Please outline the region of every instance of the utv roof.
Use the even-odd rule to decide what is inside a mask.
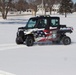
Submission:
[[[31,17],[31,19],[36,19],[47,18],[55,18],[59,19],[59,17],[54,17],[56,16],[53,17],[49,15],[44,15],[46,16],[42,15],[41,16]]]

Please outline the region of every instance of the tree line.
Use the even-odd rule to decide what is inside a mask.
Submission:
[[[0,11],[2,15],[2,16],[3,19],[7,19],[7,15],[10,10],[13,11],[13,10],[20,11],[20,15],[21,13],[21,11],[25,11],[27,9],[32,9],[35,13],[36,16],[37,9],[37,5],[41,4],[42,2],[42,0],[28,0],[28,2],[25,0],[18,0],[17,2],[13,0],[0,0]],[[46,14],[47,8],[49,11],[51,15],[52,8],[54,4],[60,4],[59,11],[57,11],[61,14],[64,14],[66,18],[68,13],[72,13],[76,11],[76,3],[72,3],[74,2],[71,0],[43,0],[43,6],[45,10],[45,16]]]

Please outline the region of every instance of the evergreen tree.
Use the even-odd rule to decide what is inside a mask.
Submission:
[[[59,13],[61,14],[65,14],[65,17],[67,17],[67,13],[72,13],[73,5],[73,4],[72,0],[62,0],[60,6]]]

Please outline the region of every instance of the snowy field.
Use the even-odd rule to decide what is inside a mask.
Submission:
[[[16,35],[16,34],[18,27],[20,27],[25,26],[29,17],[32,17],[30,16],[24,16],[8,17],[8,19],[6,20],[2,20],[4,19],[0,18],[0,75],[76,75],[76,14],[71,14],[73,15],[68,15],[68,16],[66,19],[64,16],[60,15],[56,15],[54,16],[59,16],[61,19],[61,24],[67,24],[65,25],[70,26],[74,28],[74,32],[71,34],[66,34],[71,37],[72,41],[72,44],[67,46],[61,45],[54,45],[50,44],[44,45],[35,45],[32,47],[28,47],[25,45],[16,45],[15,41]]]

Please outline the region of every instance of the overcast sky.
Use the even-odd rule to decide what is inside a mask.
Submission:
[[[72,1],[76,2],[76,0],[74,0]]]

